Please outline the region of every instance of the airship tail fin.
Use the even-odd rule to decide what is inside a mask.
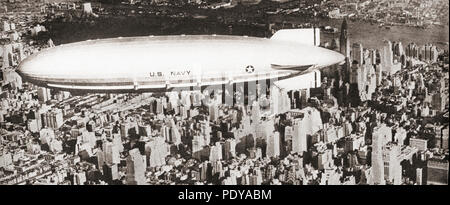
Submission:
[[[303,44],[315,46],[319,46],[320,44],[320,29],[318,28],[302,28],[300,29],[283,29],[276,32],[275,33],[271,38],[271,40],[283,41],[287,41],[292,42]]]

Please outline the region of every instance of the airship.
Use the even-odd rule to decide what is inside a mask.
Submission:
[[[66,44],[44,49],[28,57],[20,63],[17,71],[24,80],[40,86],[66,91],[91,92],[99,93],[106,92],[165,92],[180,88],[188,88],[266,80],[281,80],[290,78],[332,65],[343,62],[345,58],[340,53],[320,47],[320,30],[316,28],[306,29],[288,29],[276,31],[271,38],[263,38],[244,36],[220,35],[180,35],[158,36],[123,37],[92,40]]]

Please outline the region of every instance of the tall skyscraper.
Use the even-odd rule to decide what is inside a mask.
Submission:
[[[346,57],[350,57],[350,45],[348,37],[348,27],[346,18],[344,18],[344,19],[341,26],[341,32],[339,41],[340,45],[340,46],[339,50],[341,54],[342,54]]]
[[[119,164],[120,162],[120,156],[118,148],[113,142],[107,142],[107,141],[103,143],[103,147],[104,159],[105,163],[110,166],[114,164]]]
[[[393,65],[393,54],[392,43],[389,41],[384,41],[383,44],[382,56],[381,58],[382,66],[385,72],[390,73]]]
[[[423,183],[423,175],[422,170],[424,169],[420,168],[417,168],[416,171],[416,184],[418,185],[422,185]]]
[[[385,169],[383,159],[383,148],[386,143],[386,139],[388,138],[389,133],[391,133],[390,129],[385,125],[383,124],[374,128],[372,135],[372,157],[371,161],[372,169],[372,177],[374,184],[379,185],[384,185],[385,183],[384,177],[385,173],[384,174]]]
[[[377,86],[381,85],[382,79],[382,73],[383,69],[381,64],[378,64],[374,66],[375,70],[375,74],[376,84]]]
[[[129,155],[127,158],[126,162],[127,166],[127,170],[126,183],[130,185],[141,185],[145,184],[145,172],[146,166],[145,159],[140,153],[139,149],[135,147],[135,149],[129,151]]]
[[[400,152],[400,146],[399,146],[395,143],[389,143],[383,147],[383,154],[384,174],[384,178],[389,181],[393,184],[396,185],[400,185],[402,182],[402,168],[400,164],[399,156]]]
[[[280,134],[279,132],[275,132],[271,135],[267,136],[267,146],[266,153],[267,157],[276,157],[280,155]]]
[[[254,125],[257,124],[255,125],[259,124],[259,123],[261,116],[260,109],[258,101],[254,101],[252,105],[251,114],[251,118],[253,126]]]
[[[218,104],[214,103],[211,103],[209,106],[209,120],[213,122],[216,122],[219,116],[219,111]]]
[[[174,119],[170,119],[169,123],[170,129],[170,142],[171,142],[176,145],[179,145],[181,142],[181,134],[179,130],[174,121]]]
[[[305,123],[303,119],[297,119],[299,120],[295,120],[293,126],[292,145],[292,151],[295,153],[304,154],[302,153],[307,151],[307,135],[306,131],[307,131],[305,127]]]
[[[417,56],[416,52],[417,50],[417,45],[415,43],[411,43],[407,45],[406,50],[406,56],[408,57],[412,57],[416,58]]]
[[[8,22],[4,21],[3,22],[2,31],[9,31],[10,29],[10,24]]]
[[[137,133],[136,130],[136,128],[133,123],[127,122],[123,122],[125,123],[121,124],[120,129],[121,137],[125,138],[129,137],[130,134],[134,134]]]
[[[359,65],[363,65],[364,63],[363,46],[359,43],[354,43],[352,46],[352,50],[351,54],[352,62],[353,64],[353,62]]]
[[[373,49],[372,49],[370,50],[369,51],[369,56],[370,62],[373,66],[373,64],[377,64],[377,50]]]
[[[100,172],[103,172],[103,165],[105,164],[104,153],[101,149],[99,149],[96,154],[97,158],[98,169],[102,171]]]
[[[57,129],[62,126],[64,122],[63,117],[62,110],[60,109],[52,109],[52,110],[48,112],[43,114],[42,121],[43,119],[43,125],[50,128]]]
[[[212,162],[212,175],[214,175],[218,173],[219,173],[219,179],[220,177],[220,173],[223,173],[223,166],[221,161],[214,161],[216,162]]]
[[[394,55],[399,57],[403,55],[404,54],[404,50],[403,47],[402,42],[396,42],[394,48]]]
[[[209,161],[211,161],[213,163],[217,161],[223,160],[222,159],[222,146],[220,142],[216,142],[215,145],[211,146],[210,148],[210,152]]]
[[[224,144],[223,147],[223,158],[226,160],[232,159],[231,158],[236,156],[235,148],[236,146],[236,141],[233,139],[227,139]]]
[[[157,100],[156,98],[156,114],[162,114],[164,112],[163,101],[164,98],[160,99],[162,98],[158,98]]]
[[[7,45],[4,45],[3,48],[3,53],[2,51],[3,56],[3,60],[2,67],[4,68],[8,68],[6,67],[12,66],[12,62],[13,48],[11,44]]]
[[[165,140],[169,142],[171,141],[170,134],[170,127],[164,124],[161,127],[160,131],[161,135]]]
[[[192,154],[194,158],[200,159],[200,152],[206,144],[202,136],[198,135],[194,135],[193,137],[192,144]]]
[[[109,166],[105,164],[104,164],[102,168],[103,172],[103,174],[107,180],[112,181],[110,180],[115,180],[119,179],[118,165],[116,164],[112,164],[114,165]]]
[[[430,47],[430,61],[432,62],[436,62],[438,58],[439,54],[439,53],[436,46],[435,45],[432,45],[431,49]]]
[[[342,73],[342,77],[341,77],[344,82],[348,82],[350,73],[351,62],[350,57],[351,59],[350,52],[350,45],[348,33],[348,27],[346,18],[344,18],[344,19],[341,26],[341,32],[339,42],[339,52],[345,56],[345,62],[343,66]]]
[[[202,165],[199,165],[200,171],[200,181],[205,181],[209,179],[210,175],[209,176],[210,172],[209,174],[208,169],[210,167],[210,163],[207,161],[205,161],[200,164]]]
[[[145,147],[145,151],[147,166],[151,168],[164,165],[166,164],[165,157],[169,155],[170,153],[170,145],[166,143],[164,138],[162,137],[154,137],[148,142],[146,142]]]
[[[41,86],[38,90],[38,98],[40,102],[45,102],[49,100],[50,100],[51,96],[50,91],[50,89],[42,87]]]
[[[424,45],[425,56],[424,60],[429,62],[431,58],[431,47],[433,47],[429,44],[425,44],[427,45]]]
[[[449,148],[449,140],[448,142],[449,134],[449,125],[447,125],[443,130],[442,128],[441,144],[441,148],[444,149],[444,150]]]
[[[38,128],[38,123],[37,119],[31,119],[27,120],[27,129],[33,133],[37,133],[38,132],[40,128]]]
[[[54,139],[55,139],[55,134],[53,130],[54,129],[45,128],[43,129],[41,129],[39,133],[40,138],[39,138],[42,144],[47,144]]]

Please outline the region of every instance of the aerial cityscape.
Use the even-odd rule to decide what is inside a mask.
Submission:
[[[449,160],[449,2],[444,0],[126,0],[0,0],[0,185],[448,185]]]

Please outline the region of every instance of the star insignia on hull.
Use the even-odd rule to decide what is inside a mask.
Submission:
[[[245,69],[247,73],[252,73],[256,70],[255,69],[252,65],[248,65],[248,67],[247,65]]]

